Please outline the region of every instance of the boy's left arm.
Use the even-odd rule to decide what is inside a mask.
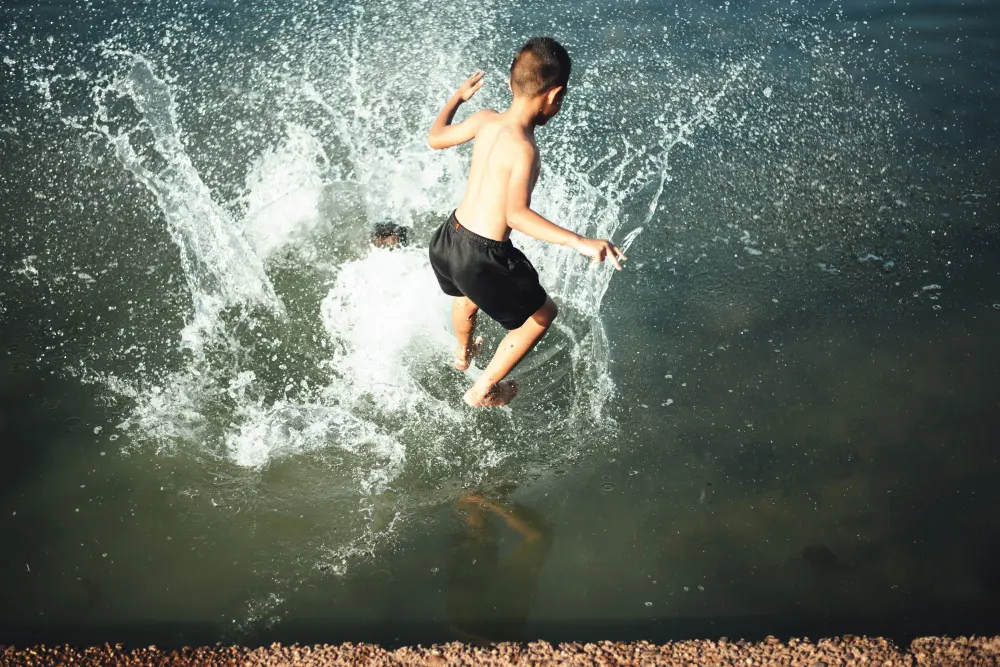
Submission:
[[[535,178],[534,168],[537,149],[523,141],[519,146],[513,147],[510,159],[512,163],[507,191],[506,217],[510,228],[542,241],[572,248],[596,262],[602,262],[606,259],[613,263],[616,269],[622,270],[621,261],[627,258],[610,240],[593,239],[581,236],[550,221],[537,213],[530,208],[530,196]]]
[[[428,136],[428,145],[433,149],[443,149],[464,143],[474,138],[483,121],[488,117],[496,113],[488,108],[475,113],[460,123],[452,125],[452,120],[458,108],[462,103],[466,102],[483,86],[484,78],[484,72],[477,72],[464,82],[445,105],[433,124]]]

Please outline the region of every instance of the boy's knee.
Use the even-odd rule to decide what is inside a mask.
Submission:
[[[465,312],[471,317],[473,315],[478,312],[479,308],[472,300],[467,297],[461,297],[458,304],[461,309]]]

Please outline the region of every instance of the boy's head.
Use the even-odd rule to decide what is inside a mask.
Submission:
[[[548,37],[536,37],[529,40],[519,51],[513,59],[510,74],[510,87],[515,98],[525,98],[535,100],[540,104],[538,124],[543,125],[559,111],[566,93],[571,67],[571,60],[565,48],[553,39]]]
[[[405,227],[393,223],[383,222],[376,225],[372,232],[371,241],[374,246],[378,248],[387,248],[392,249],[408,245],[407,230]]]

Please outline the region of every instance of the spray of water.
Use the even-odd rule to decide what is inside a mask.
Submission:
[[[118,79],[110,90],[98,90],[94,128],[106,135],[123,167],[129,170],[156,198],[173,240],[180,252],[181,262],[193,301],[193,313],[181,336],[182,346],[200,354],[206,337],[212,335],[220,314],[224,309],[260,305],[281,313],[281,304],[265,272],[261,259],[253,251],[230,216],[216,203],[185,152],[176,118],[175,100],[167,84],[156,76],[148,60],[139,55],[116,53],[132,61],[127,75]],[[136,152],[128,132],[113,134],[106,124],[109,120],[106,102],[100,98],[108,94],[119,94],[131,100],[153,138],[153,150],[161,164],[148,167]]]

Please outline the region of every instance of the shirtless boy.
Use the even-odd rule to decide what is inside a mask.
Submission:
[[[566,50],[551,38],[537,37],[527,41],[512,61],[509,85],[514,98],[508,109],[502,112],[485,109],[456,124],[451,122],[459,106],[470,99],[484,84],[482,71],[470,76],[446,104],[429,131],[428,143],[432,149],[442,149],[474,140],[468,184],[463,199],[449,219],[433,234],[429,250],[431,264],[443,291],[453,297],[452,320],[457,339],[455,367],[463,372],[480,350],[481,339],[473,339],[477,315],[480,309],[509,330],[489,364],[463,398],[471,406],[496,406],[508,404],[517,394],[517,381],[504,379],[546,333],[557,314],[556,304],[546,294],[531,263],[509,240],[511,228],[542,241],[570,247],[598,263],[608,259],[620,270],[625,256],[610,241],[586,238],[553,223],[530,209],[530,198],[539,174],[540,158],[534,135],[536,127],[544,125],[559,112],[566,93],[571,64]]]

